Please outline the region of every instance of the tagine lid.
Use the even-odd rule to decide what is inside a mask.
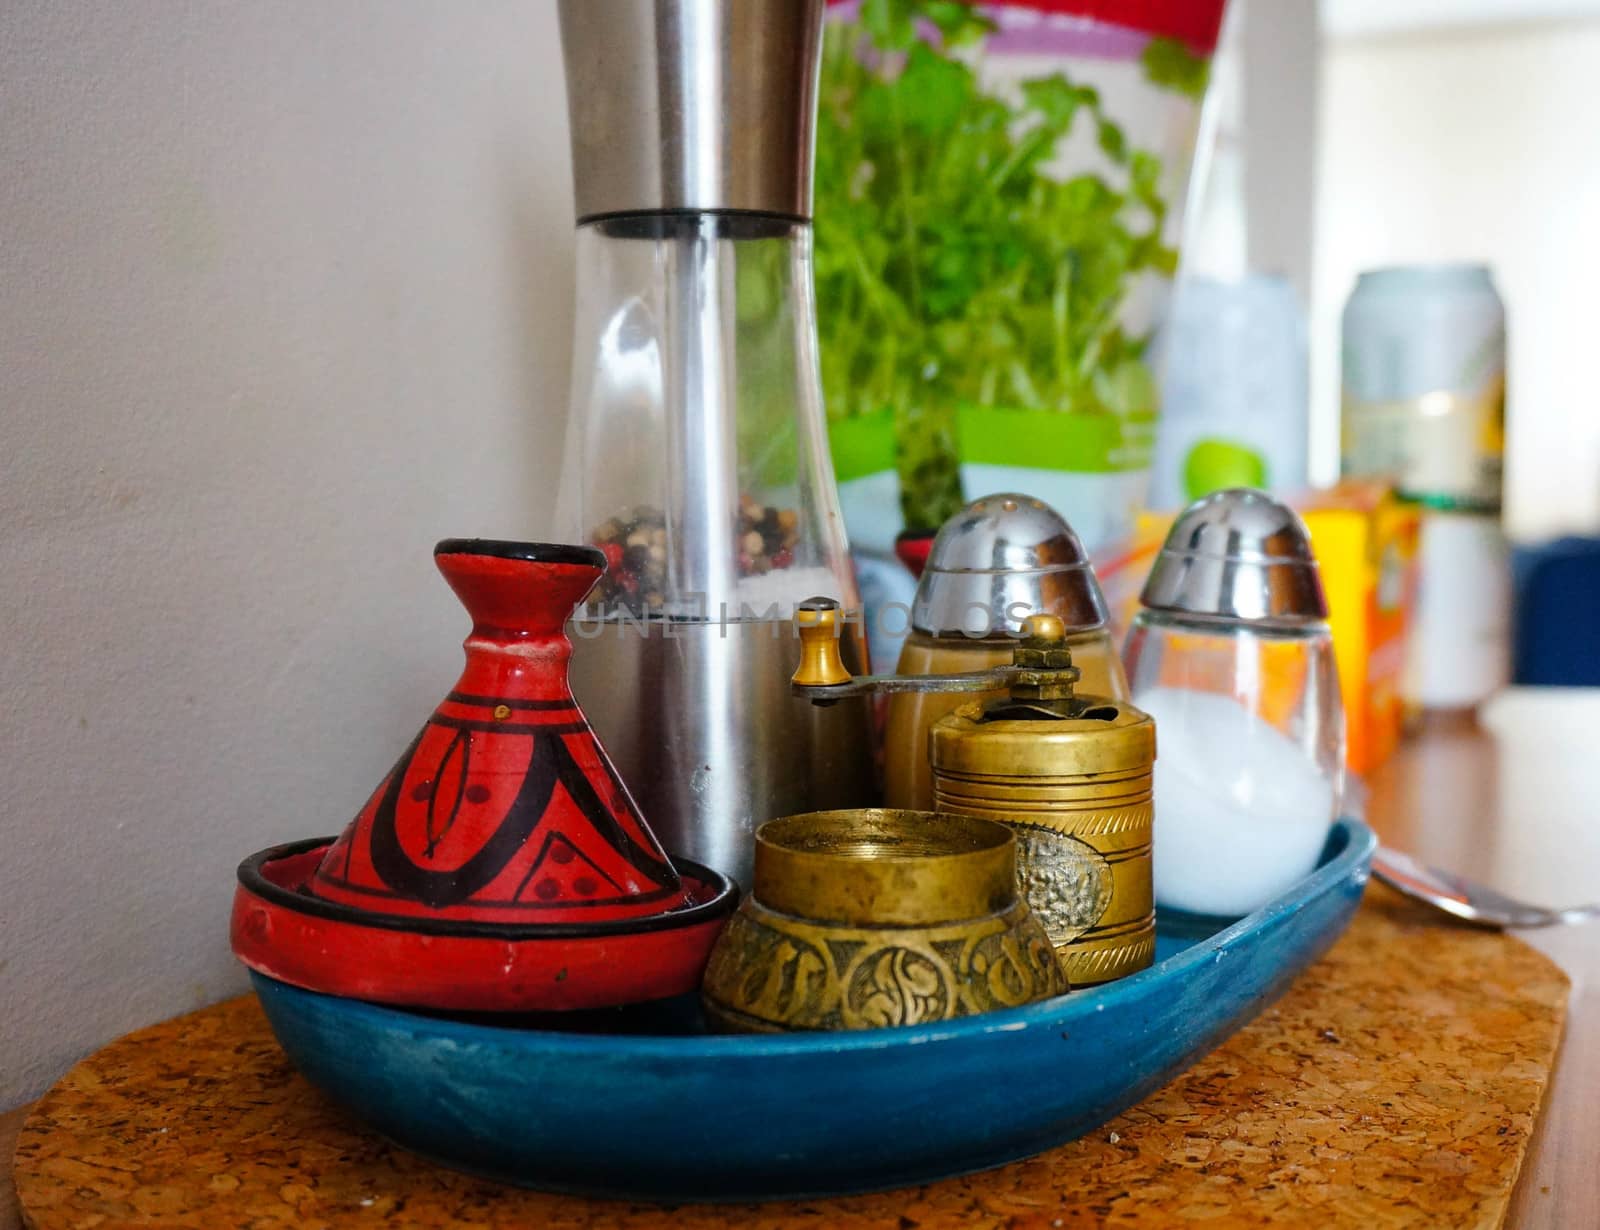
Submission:
[[[312,896],[362,911],[412,917],[422,926],[469,922],[504,925],[567,924],[646,916],[685,904],[684,887],[568,690],[566,619],[604,571],[604,556],[588,547],[454,538],[438,544],[435,562],[473,619],[463,674],[322,861],[307,886]]]

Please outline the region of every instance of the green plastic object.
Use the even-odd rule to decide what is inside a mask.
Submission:
[[[1237,487],[1267,488],[1270,480],[1269,469],[1262,455],[1247,446],[1225,439],[1212,438],[1199,441],[1190,450],[1184,462],[1183,480],[1186,499],[1192,501],[1217,491]]]

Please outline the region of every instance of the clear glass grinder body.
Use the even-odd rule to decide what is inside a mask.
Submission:
[[[799,221],[758,216],[679,213],[634,215],[588,222],[577,231],[580,278],[573,399],[558,516],[564,528],[607,554],[609,571],[587,600],[587,618],[618,621],[624,616],[701,621],[788,619],[794,604],[818,593],[857,605],[824,439],[810,304],[810,227]]]

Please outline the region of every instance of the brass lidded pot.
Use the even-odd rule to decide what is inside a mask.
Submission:
[[[1009,665],[1024,620],[1035,613],[1057,616],[1087,691],[1122,699],[1129,695],[1119,656],[1109,634],[1106,605],[1085,549],[1068,523],[1052,507],[1033,497],[1002,492],[976,500],[945,523],[935,538],[915,595],[908,634],[897,665],[896,674],[929,677]],[[926,809],[933,805],[933,787],[927,757],[928,731],[942,717],[970,699],[919,691],[890,696],[884,744],[885,802],[892,807]]]
[[[1152,770],[1155,759],[1155,722],[1125,699],[1077,693],[1078,675],[1066,627],[1057,615],[1028,615],[1010,664],[956,674],[851,677],[838,655],[840,611],[832,600],[812,599],[796,612],[803,657],[790,683],[794,692],[822,705],[873,692],[954,697],[956,708],[933,724],[928,744],[936,819],[965,815],[1002,822],[1018,835],[1018,872],[1023,893],[1048,933],[1072,986],[1091,985],[1131,974],[1153,962]],[[973,701],[971,695],[999,692],[999,699]]]
[[[1154,953],[1154,905],[1152,851],[1152,772],[1155,755],[1155,724],[1149,716],[1124,700],[1075,693],[1072,659],[1058,627],[1046,617],[1031,620],[1032,636],[1017,646],[1015,665],[1029,670],[1013,679],[1008,697],[962,706],[933,725],[930,750],[935,811],[1000,820],[1017,833],[1020,886],[1049,935],[1073,987],[1091,985],[1119,978],[1151,965]]]
[[[704,977],[702,1001],[713,1026],[739,1032],[863,1029],[934,1022],[1015,1006],[1063,993],[1068,988],[1048,937],[1017,890],[1016,839],[1006,827],[985,820],[878,809],[850,809],[793,816],[767,822],[757,830],[754,887],[717,941]]]

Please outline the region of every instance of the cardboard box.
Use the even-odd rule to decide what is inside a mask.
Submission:
[[[1405,718],[1401,692],[1406,636],[1415,599],[1420,516],[1418,508],[1401,503],[1381,484],[1348,482],[1295,503],[1310,531],[1326,594],[1347,726],[1347,765],[1353,773],[1367,774],[1391,755],[1401,735]]]

